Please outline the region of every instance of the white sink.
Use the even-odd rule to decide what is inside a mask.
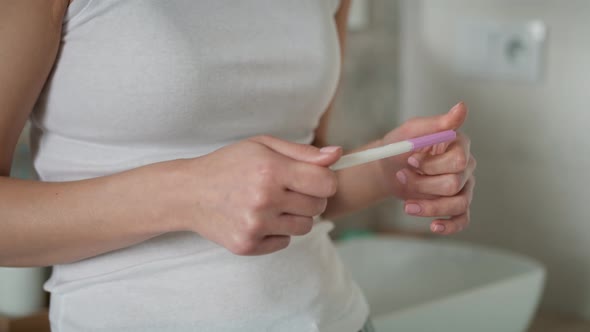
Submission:
[[[378,332],[394,331],[413,332],[521,332],[525,331],[536,308],[543,288],[545,273],[544,267],[532,259],[511,253],[473,245],[459,244],[444,240],[426,240],[399,238],[389,236],[354,239],[336,243],[343,260],[364,292],[369,303],[374,324]]]

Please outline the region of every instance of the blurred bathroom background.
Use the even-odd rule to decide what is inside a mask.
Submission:
[[[590,331],[590,326],[582,321],[590,319],[590,214],[588,209],[590,177],[587,173],[590,163],[590,0],[352,0],[354,9],[346,53],[343,83],[337,102],[337,109],[330,133],[332,142],[351,148],[378,137],[410,117],[443,113],[459,101],[465,101],[470,109],[469,119],[463,129],[472,139],[472,151],[478,160],[476,193],[472,207],[472,226],[453,239],[509,250],[534,258],[547,267],[547,278],[539,315],[531,330],[536,332],[553,325],[555,331]],[[396,202],[389,200],[374,208],[342,219],[337,229],[338,234],[364,229],[413,233],[427,232],[428,221],[407,217]]]
[[[354,0],[342,82],[330,131],[330,142],[352,148],[379,137],[410,117],[443,113],[458,102],[464,100],[470,109],[469,120],[463,129],[472,139],[472,151],[478,160],[476,193],[472,208],[472,226],[452,239],[504,249],[534,258],[547,267],[547,278],[538,314],[529,331],[590,331],[590,250],[590,221],[588,210],[590,178],[586,172],[590,169],[590,25],[590,0]],[[406,217],[392,198],[372,208],[341,219],[334,233],[335,238],[363,232],[386,232],[428,237],[428,220]],[[17,150],[13,176],[30,178],[29,160],[25,134]]]

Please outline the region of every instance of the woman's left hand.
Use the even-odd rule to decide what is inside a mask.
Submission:
[[[458,131],[456,140],[450,143],[442,144],[429,148],[419,152],[385,159],[380,162],[380,168],[386,181],[387,189],[396,197],[405,200],[404,211],[410,215],[435,218],[430,227],[433,232],[446,235],[455,233],[464,229],[470,223],[470,206],[472,199],[475,182],[474,171],[476,167],[476,162],[470,151],[470,139]],[[413,118],[389,133],[382,139],[382,145],[450,129],[458,130],[467,117],[467,109],[463,103],[459,103],[446,114],[437,116]]]

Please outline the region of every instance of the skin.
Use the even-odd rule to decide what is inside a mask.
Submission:
[[[448,147],[439,147],[436,154],[420,153],[372,163],[335,173],[326,168],[340,158],[342,150],[337,147],[318,148],[314,146],[291,143],[267,136],[253,137],[198,158],[176,160],[154,164],[113,175],[80,181],[48,183],[9,178],[10,167],[17,140],[55,61],[61,37],[61,24],[68,0],[0,0],[0,44],[12,46],[0,50],[0,196],[0,266],[45,266],[72,262],[136,244],[164,233],[182,231],[196,232],[239,255],[262,255],[286,248],[292,236],[304,235],[311,230],[313,216],[323,213],[327,217],[338,216],[364,207],[392,195],[421,206],[420,216],[449,215],[450,220],[436,220],[433,225],[445,225],[444,234],[451,234],[466,226],[469,221],[469,205],[472,195],[474,162],[469,152],[469,140],[464,136]],[[459,128],[467,114],[463,104],[444,116],[414,119],[395,129],[382,139],[362,147],[367,148],[444,129]],[[346,19],[350,1],[343,1],[336,18],[341,41],[344,46]],[[330,111],[327,110],[317,130],[316,144],[325,146],[325,136]],[[418,162],[415,167],[408,163],[410,156]],[[406,181],[397,180],[401,171]]]
[[[340,171],[338,175],[339,190],[331,199],[324,216],[333,217],[363,208],[387,197],[394,196],[405,201],[404,208],[407,214],[425,217],[450,216],[450,218],[436,218],[431,224],[431,231],[448,236],[464,229],[470,223],[469,208],[472,200],[475,181],[474,173],[476,162],[470,151],[470,140],[460,132],[457,139],[449,145],[441,145],[415,153],[402,155]],[[370,143],[359,150],[383,145],[448,129],[458,130],[467,117],[467,108],[463,103],[459,103],[446,114],[435,116],[413,118],[387,134],[380,140]],[[410,210],[410,205],[417,205],[419,210],[415,212]]]

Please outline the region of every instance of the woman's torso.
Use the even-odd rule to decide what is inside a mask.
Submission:
[[[61,50],[54,70],[32,116],[32,139],[36,172],[44,181],[68,181],[107,175],[159,161],[200,156],[250,136],[267,134],[302,143],[310,143],[319,119],[332,97],[338,80],[339,52],[333,16],[337,0],[257,0],[253,1],[135,0],[74,0],[65,22]],[[330,223],[319,223],[308,235],[294,239],[288,248],[274,254],[257,257],[240,257],[193,233],[166,234],[135,246],[71,264],[56,266],[46,288],[52,292],[52,326],[57,331],[261,331],[347,331],[360,327],[368,312],[361,294],[341,265],[327,234],[331,227]]]

